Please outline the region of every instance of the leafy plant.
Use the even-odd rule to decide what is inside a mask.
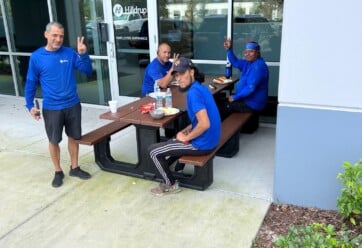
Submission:
[[[278,247],[285,248],[300,248],[304,247],[313,248],[349,248],[360,247],[362,244],[362,234],[358,235],[359,236],[353,238],[350,230],[346,230],[343,226],[342,230],[337,233],[333,225],[326,226],[325,224],[318,223],[314,223],[307,226],[291,226],[287,235],[285,236],[279,236],[277,240],[273,243]]]
[[[342,188],[342,193],[341,197],[337,199],[337,206],[341,215],[345,218],[348,218],[353,225],[357,225],[357,221],[359,218],[359,225],[362,226],[361,218],[362,210],[362,159],[358,162],[353,165],[349,162],[344,162],[343,165],[344,169],[344,173],[340,173],[336,176],[343,185],[344,183],[344,188]]]

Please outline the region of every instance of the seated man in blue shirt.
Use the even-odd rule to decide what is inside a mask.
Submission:
[[[149,151],[150,156],[159,172],[163,178],[164,182],[157,187],[151,190],[152,194],[159,196],[167,194],[177,193],[181,190],[170,169],[172,162],[183,155],[201,155],[209,153],[216,147],[219,141],[221,133],[221,122],[217,107],[213,97],[208,88],[196,80],[198,71],[190,59],[182,57],[174,62],[173,74],[179,83],[180,91],[186,91],[187,113],[191,123],[191,129],[178,132],[175,139],[171,139],[165,142],[157,143],[150,146]]]
[[[170,61],[171,51],[171,47],[166,43],[161,43],[158,48],[157,53],[157,57],[147,66],[144,77],[142,88],[142,95],[144,96],[154,91],[154,85],[156,82],[161,89],[166,89],[168,85],[173,79],[172,70],[173,72],[173,65]],[[169,138],[174,136],[176,131],[177,131],[178,127],[182,128],[185,126],[184,122],[180,121],[174,125],[178,126],[176,129],[167,127],[165,129],[165,136]],[[173,61],[177,60],[180,54],[174,54]]]
[[[257,42],[248,42],[245,47],[243,59],[238,59],[235,55],[231,48],[231,40],[227,38],[224,42],[224,46],[227,51],[227,56],[232,66],[238,68],[241,72],[241,76],[238,83],[236,85],[235,93],[229,96],[226,102],[219,103],[219,109],[223,119],[224,119],[233,112],[259,112],[263,110],[267,103],[268,97],[268,87],[269,73],[268,68],[264,60],[261,56],[260,47]]]
[[[142,95],[144,96],[154,91],[154,85],[156,81],[159,87],[165,89],[168,85],[173,79],[172,73],[173,69],[173,65],[170,61],[171,51],[171,47],[166,43],[161,43],[158,48],[157,53],[157,57],[147,66],[144,77],[142,88]],[[174,61],[178,58],[179,54],[174,54],[173,59]]]

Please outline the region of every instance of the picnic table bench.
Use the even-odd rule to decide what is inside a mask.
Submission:
[[[185,155],[179,158],[178,161],[179,163],[193,165],[194,167],[194,171],[193,175],[186,175],[179,173],[175,173],[175,177],[179,180],[181,186],[187,187],[199,190],[204,190],[208,187],[213,183],[213,160],[217,152],[235,133],[239,132],[243,126],[249,119],[254,114],[250,113],[233,113],[225,119],[222,123],[220,140],[218,146],[210,153],[206,155],[190,156],[192,155]]]
[[[83,135],[82,135],[81,139],[75,141],[78,142],[76,143],[87,145],[94,145],[104,140],[105,139],[110,138],[110,136],[123,129],[131,125],[128,123],[123,122],[119,121],[113,121],[109,123],[96,129],[89,132]]]

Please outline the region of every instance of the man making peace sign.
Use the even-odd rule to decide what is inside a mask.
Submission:
[[[77,52],[71,48],[63,46],[64,36],[64,29],[63,25],[57,22],[51,22],[46,25],[44,34],[47,44],[33,52],[30,59],[25,88],[25,94],[26,106],[33,118],[39,121],[41,118],[38,107],[33,104],[37,86],[40,85],[43,99],[42,106],[42,113],[44,120],[46,133],[49,141],[49,150],[51,159],[55,169],[55,175],[52,184],[53,188],[61,186],[63,182],[64,174],[60,164],[60,149],[59,144],[62,139],[63,128],[65,128],[65,132],[68,137],[68,148],[71,163],[70,168],[69,175],[83,179],[88,179],[92,176],[87,172],[81,170],[78,163],[79,144],[74,141],[81,138],[81,110],[80,99],[78,95],[76,82],[73,70],[77,70],[89,76],[92,74],[92,67],[90,58],[87,52],[87,48],[84,42],[84,37],[77,37]]]

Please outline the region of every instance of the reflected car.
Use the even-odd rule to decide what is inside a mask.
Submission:
[[[142,17],[142,15],[136,12],[134,13],[124,13],[120,16],[115,16],[113,17],[114,21],[113,22],[116,33],[127,33],[125,34],[132,33],[138,33],[140,30],[143,24],[146,19]]]

